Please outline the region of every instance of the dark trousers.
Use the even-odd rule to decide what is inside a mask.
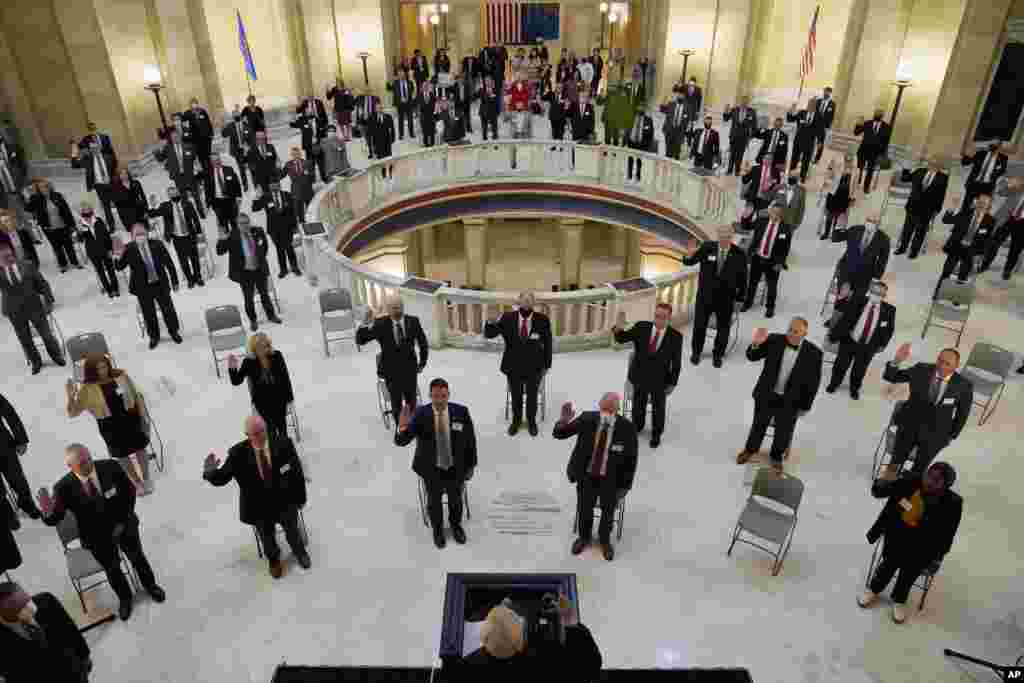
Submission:
[[[713,357],[718,358],[724,357],[731,332],[732,318],[734,311],[734,303],[731,296],[715,296],[710,299],[698,295],[695,306],[695,314],[692,333],[692,353],[699,356],[703,351],[709,319],[714,314],[716,323],[716,334],[713,347]]]
[[[893,523],[899,526],[887,530],[884,537],[881,562],[877,566],[868,588],[875,593],[882,593],[897,573],[899,574],[890,595],[894,603],[905,604],[914,583],[929,563],[922,562],[917,550],[918,543],[915,537],[919,530],[906,527],[901,521]]]
[[[589,541],[592,537],[594,510],[595,505],[600,501],[601,515],[598,531],[599,542],[606,545],[610,543],[617,502],[617,492],[613,482],[604,478],[594,478],[588,474],[577,483],[578,524],[578,536],[583,539]]]
[[[111,188],[110,184],[100,184],[96,183],[93,188],[102,206],[107,224],[112,232],[116,224],[114,221],[114,214],[112,209]],[[130,226],[123,226],[130,231]]]
[[[830,382],[830,386],[837,387],[841,384],[852,363],[852,370],[850,376],[850,388],[852,392],[859,392],[868,368],[874,356],[868,345],[847,339],[842,341],[834,363]],[[860,335],[860,330],[856,330],[857,334]]]
[[[29,230],[24,230],[18,229],[17,233],[22,245],[24,253],[24,257],[38,267],[39,265],[39,258],[35,243],[35,235]]]
[[[247,162],[244,156],[235,156],[234,159],[238,169],[238,173],[243,190],[246,194],[249,190],[248,167]]]
[[[287,404],[282,401],[275,402],[264,402],[255,405],[256,412],[262,417],[270,430],[282,436],[287,436]]]
[[[498,137],[498,125],[497,116],[488,116],[480,115],[483,140],[488,140],[488,132],[490,129],[492,138],[497,139]]]
[[[892,451],[890,465],[900,469],[911,452],[916,446],[917,450],[912,471],[916,473],[923,473],[938,454],[949,442],[949,438],[944,438],[934,433],[934,429],[929,424],[900,424]]]
[[[459,106],[461,117],[465,124],[465,131],[467,135],[472,133],[471,116],[471,109],[470,104],[468,101]]]
[[[60,344],[57,340],[50,326],[48,316],[43,310],[33,313],[22,313],[11,315],[10,320],[27,359],[33,366],[40,365],[42,361],[40,354],[33,340],[30,328],[30,324],[34,327],[43,341],[49,355],[54,362],[64,359]]]
[[[127,578],[122,570],[118,549],[122,550],[136,572],[142,586],[147,590],[157,585],[154,573],[143,551],[137,525],[126,525],[120,536],[109,544],[89,548],[105,572],[112,589],[122,602],[132,600],[132,590]]]
[[[298,273],[299,271],[297,256],[294,248],[293,239],[293,234],[291,230],[272,230],[268,231],[276,249],[279,269],[279,274],[287,274],[289,263],[293,272]]]
[[[642,158],[630,156],[627,159],[627,177],[632,180],[633,176],[634,164],[635,162],[636,174],[636,178],[639,182],[641,178]]]
[[[399,417],[403,403],[408,403],[410,407],[415,408],[417,404],[417,378],[415,373],[412,373],[408,376],[386,379],[386,384],[392,408],[392,413],[396,427],[397,428]]]
[[[427,147],[435,146],[436,141],[436,123],[433,119],[433,117],[426,117],[421,114],[420,120],[421,122],[423,145]]]
[[[910,258],[916,258],[918,255],[924,243],[932,217],[926,214],[907,212],[899,243],[897,249],[901,253],[910,250]]]
[[[978,249],[972,245],[966,247],[961,244],[952,244],[950,248],[940,276],[940,282],[946,279],[956,270],[957,276],[960,280],[967,280],[970,275],[973,268],[975,259],[979,254]]]
[[[299,525],[299,507],[294,505],[286,505],[275,518],[264,520],[255,525],[256,530],[260,537],[266,559],[270,562],[274,562],[280,559],[281,550],[276,538],[276,525],[280,524],[284,530],[286,539],[294,555],[305,553],[305,544],[302,532]]]
[[[12,446],[7,453],[0,455],[0,472],[10,488],[15,493],[20,507],[32,509],[35,505],[30,488],[23,470],[19,457]],[[3,482],[0,480],[0,492],[3,488]]]
[[[413,107],[408,105],[404,106],[400,105],[398,108],[398,128],[399,140],[404,139],[405,135],[405,126],[408,125],[409,136],[414,137],[413,114]]]
[[[522,422],[523,401],[524,391],[526,395],[526,415],[529,424],[536,424],[536,418],[538,402],[538,392],[541,379],[541,373],[528,375],[508,375],[508,384],[511,398],[513,422]]]
[[[110,294],[115,294],[119,293],[119,284],[111,257],[105,253],[99,252],[91,252],[89,257],[100,281],[102,287],[105,293]]]
[[[652,437],[659,437],[664,432],[666,400],[665,385],[636,384],[634,388],[632,418],[634,424],[638,432],[644,429],[648,400],[650,400],[652,408]]]
[[[196,284],[202,280],[202,274],[198,251],[197,240],[194,235],[182,236],[175,235],[172,237],[175,250],[177,254],[179,263],[186,281],[189,284]]]
[[[837,226],[839,219],[847,210],[837,211],[826,210],[825,223],[822,235],[822,239],[828,239],[832,233],[833,228]]]
[[[453,528],[461,527],[463,512],[463,493],[464,481],[458,477],[454,467],[447,470],[436,468],[436,473],[434,477],[424,479],[427,498],[427,510],[432,528],[436,531],[443,531],[443,506],[442,495],[446,493],[448,498],[448,513],[449,525]]]
[[[143,291],[135,293],[142,313],[149,338],[158,340],[160,336],[160,329],[156,311],[158,304],[169,334],[176,334],[179,329],[179,322],[176,310],[171,295],[170,288],[157,283],[145,285]]]
[[[250,322],[256,322],[257,318],[254,299],[256,291],[258,291],[265,312],[269,318],[275,315],[273,304],[269,293],[267,280],[269,276],[261,270],[245,271],[241,276],[240,286],[242,291],[245,310]]]
[[[209,167],[211,153],[212,151],[212,137],[197,137],[194,141],[197,159],[204,169]]]
[[[780,274],[771,260],[763,258],[757,254],[752,254],[750,268],[750,280],[746,296],[745,306],[752,306],[762,275],[765,279],[767,288],[766,305],[766,310],[774,310],[776,302],[778,285]]]
[[[1006,260],[1002,272],[1002,278],[1010,279],[1018,263],[1021,253],[1024,248],[1024,220],[1019,221],[1007,221],[996,231],[989,245],[981,270],[985,271],[990,268],[1002,244],[1009,235],[1011,241]]]
[[[789,448],[793,435],[797,418],[797,410],[785,402],[782,396],[769,391],[769,395],[755,399],[755,410],[753,420],[744,449],[749,453],[754,453],[760,450],[768,426],[774,417],[774,435],[770,455],[771,460],[776,463],[782,463],[785,452]]]
[[[749,140],[743,137],[733,139],[730,139],[730,156],[727,170],[727,174],[733,174],[737,176],[741,175],[741,168],[743,159]]]
[[[818,163],[821,159],[825,145],[827,134],[827,128],[821,127],[816,131],[814,143],[815,143],[816,150],[814,158],[814,163]]]
[[[318,170],[321,182],[327,183],[327,178],[325,170],[324,154],[320,151],[321,147],[319,142],[315,148],[308,148],[304,149],[307,159],[313,161],[317,170]],[[300,221],[303,214],[297,214],[300,218]],[[292,193],[294,198],[295,193],[294,190]]]
[[[566,127],[566,119],[551,120],[550,122],[553,140],[563,141]]]
[[[238,205],[235,199],[231,198],[211,198],[212,208],[216,217],[219,228],[224,231],[229,231],[235,226],[238,213]]]
[[[43,232],[49,241],[55,253],[59,268],[63,271],[67,269],[69,264],[78,268],[79,264],[72,240],[70,229],[59,229],[53,230],[44,228]]]
[[[684,133],[680,130],[678,133],[670,134],[665,136],[666,156],[673,159],[679,160],[681,155],[684,138]]]
[[[871,183],[876,169],[877,161],[880,155],[878,153],[858,152],[858,168],[862,171],[864,176],[863,183],[864,193],[871,192]]]
[[[803,144],[795,145],[792,156],[790,166],[790,171],[794,170],[799,163],[801,169],[800,173],[801,181],[805,182],[808,174],[809,166],[812,160],[814,153],[814,142],[812,138]]]

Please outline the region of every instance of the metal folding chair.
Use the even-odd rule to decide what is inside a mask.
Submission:
[[[961,283],[952,278],[948,278],[940,284],[935,297],[932,301],[920,336],[924,339],[930,326],[943,328],[958,333],[955,346],[959,346],[960,341],[965,330],[976,293],[976,279],[972,279],[966,283]],[[948,324],[934,322],[935,318]]]
[[[921,598],[917,610],[922,611],[928,594],[934,581],[936,575],[941,567],[941,560],[933,562],[928,568],[927,566],[915,580],[912,587],[922,591]],[[881,538],[873,547],[872,555],[865,583],[865,588],[870,588],[870,583],[876,568],[880,562],[881,547],[884,541]]]
[[[1013,368],[1014,356],[1009,350],[986,342],[978,342],[972,349],[965,365],[960,371],[961,376],[970,381],[973,386],[974,405],[983,409],[977,425],[982,426],[995,411],[1004,391],[1008,377]],[[979,396],[984,399],[979,401]]]
[[[79,598],[83,612],[88,613],[83,594],[108,582],[104,570],[91,551],[81,546],[77,520],[72,512],[66,511],[63,519],[57,524],[56,529],[65,557],[69,578]],[[135,590],[139,590],[139,580],[122,552],[118,549],[119,560]],[[84,583],[96,575],[103,575],[102,579],[88,585]]]
[[[165,468],[165,446],[150,408],[150,404],[136,384],[136,392],[142,399],[146,407],[146,423],[147,429],[150,439],[150,443],[147,453],[147,458],[155,463],[158,470],[162,473]]]
[[[739,337],[740,321],[742,302],[735,302],[733,312],[729,340],[725,352],[726,355],[730,354],[735,348],[738,343]],[[709,332],[714,332],[717,336],[717,316],[713,314],[709,317],[707,328]]]
[[[418,482],[418,486],[417,490],[422,521],[426,527],[430,528],[430,523],[427,506],[427,495],[425,483],[421,477],[417,477]],[[472,519],[468,495],[468,482],[464,482],[462,490],[463,506],[467,521]],[[442,506],[448,505],[448,496],[446,492],[442,492]]]
[[[615,510],[612,530],[615,535],[617,540],[621,540],[624,522],[624,516],[626,504],[626,499],[628,495],[625,493],[618,497]],[[578,534],[580,514],[579,504],[577,504],[572,530],[572,534]],[[594,506],[595,518],[595,522],[599,520],[602,513],[600,505],[596,502]]]
[[[540,415],[540,422],[546,421],[547,386],[549,373],[546,372],[539,384],[538,391],[538,408]],[[510,388],[506,382],[506,397],[504,415],[506,421],[510,420],[512,398]],[[523,400],[526,400],[525,391]]]
[[[216,272],[216,265],[214,251],[211,247],[205,233],[200,233],[197,237],[197,247],[200,258],[200,265],[204,280],[208,281],[214,279]]]
[[[351,292],[340,287],[319,291],[320,321],[324,353],[326,357],[330,356],[329,347],[331,343],[341,341],[349,337],[355,340],[355,332],[358,326],[355,309],[352,302]],[[355,344],[357,351],[361,351],[360,345]]]
[[[891,463],[891,459],[899,430],[897,421],[899,413],[905,405],[906,401],[896,401],[890,419],[882,433],[874,453],[871,479],[872,483],[876,480],[882,467]],[[900,472],[912,467],[917,455],[917,448],[915,447],[910,452],[901,467]]]
[[[753,546],[773,556],[772,576],[778,574],[791,545],[797,521],[797,515],[804,490],[804,484],[800,479],[787,475],[781,477],[766,469],[761,469],[757,473],[745,506],[735,527],[727,553],[729,556],[737,541]],[[755,538],[765,540],[778,546],[775,550],[739,536],[744,532]],[[757,498],[772,502],[771,506],[761,502]]]
[[[304,545],[308,547],[309,541],[309,535],[308,528],[304,519],[303,508],[298,509],[298,524]],[[258,531],[255,526],[252,527],[257,546],[258,556],[260,559],[264,558],[264,552],[261,539]]]
[[[386,429],[391,430],[392,426],[391,402],[386,380],[383,373],[382,360],[381,353],[377,353],[375,361],[377,372],[377,385],[378,407]],[[417,405],[422,404],[422,397],[418,383],[417,381],[416,393]]]
[[[90,332],[76,335],[68,338],[64,344],[70,369],[71,378],[78,382],[82,382],[82,363],[86,355],[97,353],[107,356],[112,364],[114,360],[103,334],[99,332]]]
[[[234,351],[241,349],[244,353],[248,338],[239,308],[233,305],[224,305],[206,309],[204,313],[208,332],[208,337],[217,377],[221,376],[219,368],[220,363],[226,360],[225,352]]]

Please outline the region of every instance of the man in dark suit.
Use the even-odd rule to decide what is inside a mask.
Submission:
[[[593,66],[594,72],[592,83],[592,93],[596,96],[599,91],[600,83],[604,74],[605,63],[600,53],[600,49],[594,47],[591,61]]]
[[[217,255],[228,254],[229,258],[228,277],[241,287],[245,309],[250,322],[251,331],[255,332],[258,328],[258,323],[254,300],[255,292],[259,292],[260,298],[268,319],[272,323],[281,324],[281,319],[276,315],[268,289],[269,268],[266,256],[269,246],[267,238],[263,230],[256,226],[251,226],[250,217],[243,212],[237,216],[235,227],[228,233],[221,233],[216,245]]]
[[[237,174],[230,166],[225,166],[220,156],[216,155],[211,160],[211,171],[207,178],[205,195],[209,206],[217,218],[219,228],[223,231],[228,231],[234,224],[242,197],[242,187]]]
[[[481,65],[478,57],[471,52],[467,52],[461,63],[461,73],[467,80],[467,85],[471,85],[475,84],[477,80],[481,78]]]
[[[816,133],[816,151],[814,161],[815,165],[819,162],[822,156],[828,132],[832,128],[835,112],[835,103],[832,97],[833,91],[831,87],[825,87],[821,98],[816,98],[814,102],[814,108],[816,113],[815,118],[818,122]]]
[[[224,117],[224,125],[222,129],[222,137],[229,140],[229,153],[235,161],[238,167],[244,192],[248,193],[249,189],[247,158],[249,146],[250,134],[246,126],[246,120],[236,104],[233,113],[225,112]]]
[[[376,340],[381,348],[377,372],[385,381],[391,401],[393,417],[397,428],[403,403],[415,406],[417,402],[417,376],[426,365],[429,353],[428,343],[418,317],[404,315],[403,303],[397,295],[387,299],[388,315],[374,320],[372,310],[367,310],[366,318],[356,332],[356,343],[360,346]],[[419,350],[419,360],[417,360],[416,345]]]
[[[589,141],[593,139],[595,128],[595,113],[593,105],[590,102],[589,96],[584,93],[580,93],[578,103],[572,108],[570,122],[572,130],[573,142],[580,142]]]
[[[597,411],[586,411],[576,417],[572,403],[563,404],[560,417],[553,430],[553,437],[560,440],[577,437],[567,468],[567,479],[577,487],[577,505],[578,535],[571,548],[572,554],[578,555],[592,542],[593,508],[600,500],[601,514],[598,536],[606,561],[614,560],[614,549],[610,541],[617,503],[632,487],[637,466],[638,438],[634,425],[627,419],[618,415],[620,399],[618,394],[609,391],[599,402]]]
[[[993,218],[995,225],[998,226],[993,236],[989,241],[985,258],[979,270],[983,272],[990,268],[998,251],[1008,236],[1011,240],[1007,257],[1002,269],[1002,280],[1009,280],[1016,268],[1021,252],[1024,248],[1024,178],[1018,176],[1013,178],[1001,179],[996,189],[996,194],[1006,199]]]
[[[891,241],[888,235],[880,228],[880,215],[876,213],[870,215],[863,225],[852,226],[848,231],[846,249],[837,264],[836,275],[839,287],[848,284],[853,295],[859,297],[866,294],[872,280],[881,279],[885,274],[890,253]]]
[[[569,111],[573,104],[565,98],[563,92],[563,86],[559,83],[552,94],[548,110],[548,115],[551,131],[552,139],[559,142],[564,140],[566,125],[568,118]]]
[[[180,140],[176,131],[172,130],[168,134],[168,141],[164,148],[157,153],[158,160],[162,161],[171,180],[176,186],[181,195],[190,194],[196,195],[198,183],[203,170],[196,151],[192,146]],[[198,206],[199,214],[205,219],[205,208]]]
[[[782,208],[782,218],[785,223],[791,226],[795,232],[802,224],[806,209],[806,190],[796,171],[790,171],[786,184],[777,188],[769,202]]]
[[[696,131],[692,134],[692,143],[690,153],[694,168],[700,168],[710,171],[721,161],[720,145],[718,132],[712,128],[712,116],[704,116],[703,129]]]
[[[780,271],[787,268],[786,263],[791,246],[792,227],[782,221],[782,209],[776,205],[768,208],[768,215],[758,220],[755,224],[753,239],[750,246],[750,281],[746,291],[746,297],[741,312],[751,309],[761,278],[765,277],[767,290],[766,301],[766,317],[770,318],[774,315]]]
[[[681,92],[677,92],[665,116],[663,124],[663,132],[666,148],[666,156],[678,160],[681,155],[682,146],[688,135],[690,123],[688,118],[689,114],[686,100]]]
[[[480,103],[478,112],[480,118],[483,137],[484,141],[488,140],[488,131],[491,131],[491,137],[497,140],[498,136],[497,126],[500,96],[494,86],[494,82],[492,78],[488,77],[484,79],[484,84],[480,92]]]
[[[750,107],[750,96],[743,96],[740,106],[727,108],[723,115],[723,120],[730,121],[729,143],[730,157],[727,173],[739,176],[745,152],[750,140],[756,136],[758,127],[756,110]]]
[[[324,160],[321,146],[327,135],[327,129],[328,123],[326,110],[322,101],[313,96],[304,99],[296,111],[297,116],[296,120],[290,123],[291,127],[299,129],[301,133],[301,145],[307,159],[315,163],[320,173],[321,181],[327,183],[327,178],[324,168]]]
[[[943,281],[956,271],[959,280],[966,281],[969,277],[978,258],[986,254],[989,240],[994,233],[995,221],[989,212],[992,201],[991,194],[980,194],[974,199],[973,208],[966,204],[957,215],[948,210],[943,218],[943,223],[954,225],[942,251],[948,255],[943,266],[936,292]]]
[[[965,185],[964,207],[971,207],[974,199],[981,194],[992,194],[998,181],[1006,172],[1008,164],[1008,158],[1005,147],[996,141],[991,144],[987,150],[972,150],[969,142],[963,149],[961,161],[962,166],[971,166]]]
[[[14,208],[22,203],[21,193],[26,183],[28,168],[27,159],[21,146],[7,139],[0,133],[0,208]]]
[[[633,400],[632,421],[638,433],[643,431],[649,398],[652,406],[652,430],[650,444],[651,448],[658,448],[664,430],[666,397],[673,392],[677,385],[681,367],[682,335],[669,325],[673,309],[668,303],[657,303],[653,322],[639,321],[626,331],[617,325],[611,328],[617,344],[633,343],[634,349],[627,377],[633,388]]]
[[[289,264],[294,275],[301,275],[294,246],[294,236],[298,229],[298,219],[295,212],[291,194],[280,190],[279,182],[275,181],[269,185],[269,191],[258,196],[252,203],[252,212],[265,210],[267,230],[276,248],[280,279],[287,276]]]
[[[447,381],[436,377],[430,383],[430,403],[414,410],[409,402],[402,406],[394,441],[397,446],[406,446],[415,439],[417,443],[412,468],[415,473],[422,478],[426,491],[428,515],[432,526],[435,545],[440,549],[446,546],[444,530],[442,496],[447,493],[449,522],[454,540],[460,545],[466,543],[466,535],[462,526],[463,506],[463,492],[466,481],[472,479],[478,461],[476,439],[473,424],[468,410],[465,406],[448,402],[449,388]]]
[[[249,95],[246,99],[247,104],[241,111],[242,116],[245,121],[245,127],[249,134],[249,139],[248,144],[251,146],[256,144],[256,133],[262,131],[266,131],[265,115],[263,109],[256,104],[256,99],[253,95]]]
[[[650,152],[654,141],[654,127],[652,117],[646,112],[644,107],[640,105],[637,109],[632,127],[627,132],[625,138],[626,145],[630,148],[643,152]],[[627,162],[627,183],[634,181],[634,165],[636,169],[635,181],[638,185],[641,181],[642,158],[638,157],[634,159],[633,155],[629,155]]]
[[[86,253],[90,260],[99,279],[104,292],[112,299],[120,296],[118,279],[115,271],[111,254],[113,248],[110,229],[102,219],[95,215],[94,209],[91,203],[87,201],[82,201],[80,211],[80,219],[76,229],[78,240],[84,244]]]
[[[829,328],[828,340],[839,345],[839,350],[834,363],[831,378],[826,390],[830,395],[838,389],[852,363],[852,371],[850,375],[850,397],[858,401],[865,374],[874,356],[886,348],[893,336],[895,324],[895,307],[884,300],[888,287],[884,282],[876,279],[871,282],[870,288],[866,295],[850,296],[842,306],[838,321]]]
[[[484,337],[489,339],[501,336],[505,342],[500,369],[506,376],[512,404],[513,420],[508,430],[509,436],[517,434],[522,422],[523,400],[524,390],[526,394],[526,409],[529,433],[535,437],[538,433],[536,419],[538,390],[544,376],[551,368],[553,350],[551,324],[547,316],[534,310],[535,298],[531,292],[521,292],[518,298],[518,309],[506,313],[499,318],[489,315],[484,327]]]
[[[737,455],[737,464],[744,464],[760,450],[768,426],[774,421],[774,434],[770,455],[772,468],[780,475],[783,470],[783,460],[789,449],[798,416],[809,412],[820,385],[823,355],[819,348],[805,339],[809,325],[804,318],[796,317],[791,320],[786,334],[769,334],[765,328],[758,328],[746,353],[748,360],[755,362],[764,360],[762,371],[752,394],[755,401],[754,417],[744,449]]]
[[[311,563],[304,535],[299,523],[299,511],[307,502],[306,482],[301,462],[292,441],[286,435],[275,432],[272,439],[262,417],[254,415],[245,419],[245,434],[247,438],[231,447],[224,464],[211,452],[204,461],[203,479],[215,486],[223,486],[235,479],[239,488],[239,516],[242,523],[254,527],[259,535],[271,576],[276,580],[284,574],[284,566],[280,559],[281,551],[276,538],[276,526],[280,524],[296,559],[303,569],[311,569]]]
[[[254,136],[254,143],[250,148],[248,154],[248,164],[253,177],[253,184],[258,187],[264,192],[269,192],[270,184],[281,178],[280,164],[276,150],[273,145],[268,143],[265,131],[257,131]]]
[[[898,430],[886,476],[895,477],[912,450],[917,448],[913,471],[923,473],[940,451],[959,436],[967,422],[973,404],[973,387],[970,381],[955,372],[960,362],[960,354],[956,349],[948,348],[940,352],[935,363],[918,363],[906,370],[899,367],[910,358],[911,348],[908,342],[898,348],[893,361],[887,363],[883,375],[884,380],[893,383],[909,383],[910,397],[896,413],[895,420]]]
[[[31,491],[19,458],[27,452],[29,440],[25,427],[15,409],[4,396],[0,394],[0,473],[17,498],[19,507],[32,519],[39,519],[40,513],[33,499]],[[4,485],[0,481],[0,492],[3,492]],[[1,525],[7,520],[0,520]]]
[[[873,544],[885,536],[881,559],[867,589],[856,601],[863,608],[871,607],[898,571],[898,577],[891,593],[893,622],[903,624],[907,617],[906,603],[911,588],[922,572],[929,568],[935,572],[951,548],[962,517],[963,499],[950,489],[956,479],[956,471],[947,462],[937,462],[921,473],[909,473],[897,480],[879,479],[874,482],[871,492],[874,498],[887,498],[886,504],[867,534],[868,543]]]
[[[683,91],[684,100],[686,104],[687,114],[687,123],[685,127],[686,132],[690,133],[697,120],[701,119],[703,112],[703,94],[702,89],[698,86],[696,77],[691,76]]]
[[[748,273],[747,260],[743,252],[733,244],[734,232],[732,226],[726,225],[718,227],[717,242],[705,241],[698,249],[689,244],[684,251],[683,264],[689,266],[700,265],[692,334],[692,348],[691,363],[698,365],[703,351],[709,318],[714,314],[716,322],[716,334],[713,350],[713,363],[715,368],[721,368],[731,331],[732,321],[736,306],[745,301]]]
[[[785,164],[788,151],[788,134],[782,130],[783,124],[783,117],[777,117],[774,121],[772,129],[760,129],[756,137],[763,142],[756,158],[756,162],[760,164],[766,156],[772,160],[773,165]]]
[[[50,593],[44,592],[31,596],[16,583],[5,582],[0,585],[0,649],[7,654],[0,659],[0,677],[7,683],[30,683],[36,681],[61,681],[69,683],[87,683],[93,666],[90,649],[78,628],[56,597]]]
[[[198,98],[192,98],[190,102],[190,108],[182,114],[183,121],[188,121],[191,134],[191,140],[186,141],[191,143],[195,149],[202,169],[208,167],[212,149],[213,131],[212,119],[206,109],[200,106]]]
[[[33,183],[33,191],[26,205],[26,209],[35,219],[50,243],[56,256],[60,273],[66,273],[69,264],[78,269],[85,268],[79,263],[73,243],[73,233],[75,221],[67,201],[61,193],[52,188],[48,180],[40,178]]]
[[[924,242],[930,223],[939,212],[944,204],[948,185],[948,175],[942,170],[942,166],[935,156],[928,160],[927,167],[919,168],[911,172],[905,168],[901,175],[902,182],[911,182],[911,192],[906,205],[906,215],[898,246],[894,254],[900,255],[910,250],[909,258],[913,259],[917,257]]]
[[[810,164],[816,153],[816,145],[823,122],[818,114],[816,98],[811,98],[808,102],[806,108],[798,112],[796,102],[792,106],[786,117],[787,121],[796,123],[793,146],[793,153],[790,165],[791,173],[800,164],[800,174],[801,182],[806,182]]]
[[[859,174],[863,176],[863,187],[866,195],[872,191],[872,180],[875,173],[878,160],[886,155],[891,135],[891,129],[888,123],[882,121],[883,113],[881,109],[876,109],[872,120],[868,122],[864,121],[863,117],[858,117],[855,122],[854,135],[863,135],[862,139],[857,151],[858,167]]]
[[[168,199],[149,213],[151,218],[162,217],[164,230],[164,241],[173,244],[183,274],[189,289],[204,285],[198,250],[197,238],[204,234],[198,213],[191,199],[180,195],[176,186],[172,185],[167,188]],[[155,195],[151,204],[155,205]]]
[[[403,70],[401,76],[393,81],[391,85],[394,106],[398,114],[398,139],[402,140],[405,136],[405,128],[407,123],[410,137],[414,137],[413,114],[415,106],[415,98],[416,88],[413,82],[409,80],[408,71]]]
[[[55,301],[51,288],[36,266],[29,262],[16,260],[13,248],[9,243],[0,242],[0,289],[3,315],[9,318],[34,375],[41,371],[42,359],[32,337],[29,325],[34,327],[42,339],[51,358],[58,366],[65,366],[65,361],[60,343],[56,340],[48,320],[48,314],[52,309]]]
[[[452,105],[458,118],[463,122],[466,134],[472,134],[471,115],[471,103],[476,97],[471,76],[468,72],[459,73],[451,89],[453,96],[453,101]]]
[[[97,562],[104,570],[111,587],[120,600],[119,617],[125,621],[131,616],[133,595],[130,585],[121,568],[121,552],[129,560],[142,586],[156,603],[165,602],[165,592],[157,583],[154,573],[143,551],[139,531],[139,520],[135,512],[136,488],[120,464],[111,458],[94,462],[86,446],[74,443],[67,447],[65,461],[71,471],[54,485],[52,494],[44,487],[38,493],[38,501],[45,525],[57,526],[69,511],[75,516],[82,546],[91,551]]]
[[[421,84],[417,104],[422,135],[423,137],[423,146],[430,147],[434,145],[436,140],[436,130],[437,96],[431,83],[426,82]]]
[[[103,207],[107,224],[111,226],[115,225],[112,211],[111,182],[118,172],[118,161],[110,137],[99,132],[95,123],[87,122],[88,134],[78,141],[72,140],[71,161],[72,168],[86,170],[86,191],[95,191]]]
[[[395,124],[392,116],[380,109],[367,121],[367,134],[376,159],[384,159],[392,156],[395,139]],[[389,178],[390,174],[387,165],[382,165],[382,177]],[[436,127],[436,121],[431,119],[431,126]]]
[[[416,83],[418,88],[429,79],[429,62],[419,49],[414,49],[413,58],[411,66]]]
[[[179,320],[170,291],[179,289],[178,275],[172,259],[163,242],[149,239],[144,225],[138,223],[132,227],[133,244],[126,246],[117,239],[114,243],[114,267],[119,270],[130,268],[129,283],[129,292],[136,297],[143,315],[149,339],[149,348],[154,349],[160,342],[160,328],[156,313],[158,304],[170,337],[178,344],[183,343],[179,331]]]

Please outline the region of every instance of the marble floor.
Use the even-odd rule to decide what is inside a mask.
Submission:
[[[1016,546],[1022,524],[1016,483],[1024,476],[1020,444],[1024,412],[1020,376],[1014,374],[998,412],[983,428],[973,422],[943,454],[961,473],[956,487],[966,501],[963,523],[924,609],[902,627],[891,623],[886,605],[866,612],[856,606],[872,551],[864,536],[881,507],[869,494],[872,452],[891,411],[891,396],[879,379],[880,360],[874,364],[861,401],[822,393],[797,430],[789,469],[807,484],[794,543],[780,575],[772,578],[768,556],[744,546],[725,556],[729,535],[747,492],[744,469],[733,463],[752,415],[750,392],[759,369],[736,350],[721,368],[685,365],[661,448],[653,452],[642,442],[637,478],[613,564],[592,553],[570,556],[573,492],[563,476],[571,445],[551,439],[552,417],[564,400],[591,407],[602,392],[622,387],[626,354],[610,350],[558,355],[551,373],[549,418],[538,438],[505,436],[497,355],[453,350],[432,351],[425,377],[447,377],[454,400],[469,405],[478,431],[480,465],[470,491],[473,514],[467,545],[437,550],[419,517],[410,449],[394,447],[376,412],[373,352],[342,345],[328,360],[321,353],[314,290],[293,276],[279,282],[285,325],[268,329],[290,366],[305,437],[301,447],[312,480],[305,517],[311,532],[312,571],[290,564],[285,578],[273,582],[257,555],[252,532],[238,521],[236,488],[215,489],[201,481],[202,460],[240,440],[249,402],[245,390],[214,376],[201,313],[207,305],[240,302],[239,289],[225,278],[223,262],[207,288],[180,292],[175,298],[183,322],[184,346],[166,343],[149,352],[136,327],[132,298],[103,299],[89,270],[57,275],[49,247],[43,247],[44,271],[53,284],[64,335],[97,330],[105,333],[118,363],[142,385],[167,446],[167,470],[158,476],[156,493],[138,502],[145,547],[169,599],[161,606],[141,597],[133,618],[89,632],[98,682],[268,681],[277,663],[429,665],[435,663],[446,571],[564,571],[578,574],[582,619],[594,633],[608,667],[747,666],[758,683],[942,683],[995,680],[982,669],[943,659],[943,647],[1010,664],[1024,648],[1024,558]],[[64,473],[62,448],[73,440],[105,453],[96,426],[87,415],[70,421],[63,412],[65,372],[51,365],[31,378],[9,325],[0,329],[0,390],[17,407],[32,439],[23,462],[33,488],[51,484]],[[781,330],[791,314],[812,319],[811,338],[823,336],[817,309],[838,251],[814,238],[810,211],[783,278],[777,318],[767,322],[755,311],[741,320],[745,340],[758,325]],[[893,343],[914,342],[914,360],[930,360],[952,338],[939,330],[920,340],[921,324],[940,258],[934,249],[916,262],[894,257],[888,273],[899,326]],[[487,505],[503,491],[547,490],[562,503],[563,532],[548,537],[502,536],[488,528]],[[53,591],[73,610],[78,609],[54,530],[28,520],[16,537],[27,561],[13,574],[32,591]],[[961,350],[985,339],[1013,347],[1024,335],[1024,284],[999,289],[987,275]],[[56,184],[75,201],[81,193],[79,182],[61,181]],[[143,179],[149,191],[167,184],[161,171]],[[115,598],[103,587],[97,600],[111,606]]]

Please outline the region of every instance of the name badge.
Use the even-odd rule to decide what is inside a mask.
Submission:
[[[532,333],[529,338],[532,340],[539,340],[541,336],[537,333]]]
[[[781,234],[777,236],[779,240],[782,240],[787,238],[787,235],[785,234]]]
[[[113,498],[116,494],[116,489],[114,488],[110,488],[104,492],[104,497],[108,499],[109,499]]]
[[[458,422],[452,422],[451,427],[452,431],[459,432],[463,431],[464,425],[464,423]]]
[[[954,403],[955,402],[955,398],[944,398],[942,402],[943,405],[950,405]]]
[[[612,452],[622,452],[624,448],[622,444],[613,444],[610,448],[611,453]]]
[[[716,262],[717,260],[717,255],[709,255],[707,259],[708,262]]]
[[[283,465],[279,470],[280,473],[283,474],[291,470],[291,464],[290,463]]]
[[[903,499],[899,501],[900,507],[909,512],[913,509],[913,505],[908,499]]]
[[[888,322],[886,321],[882,321],[879,323],[879,327],[884,327],[888,326]]]

